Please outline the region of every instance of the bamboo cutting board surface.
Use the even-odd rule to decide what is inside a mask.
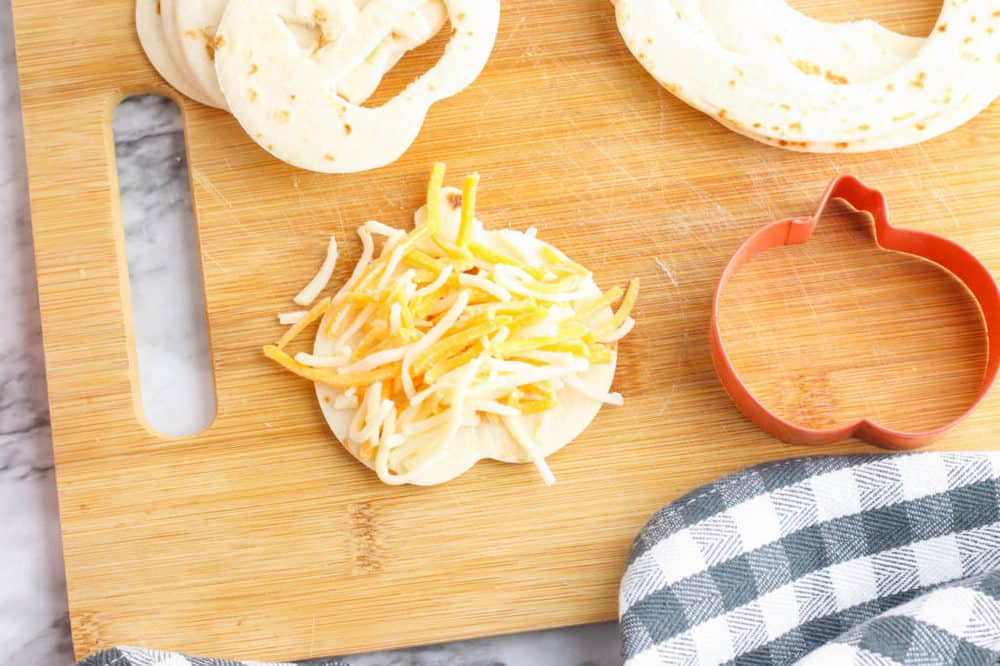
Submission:
[[[967,245],[992,267],[1000,267],[999,106],[958,131],[911,149],[871,155],[799,155],[761,146],[729,132],[664,92],[623,47],[607,0],[505,0],[496,52],[475,86],[434,108],[418,141],[399,163],[364,175],[326,176],[298,171],[273,160],[252,144],[229,115],[183,100],[217,397],[217,418],[202,435],[162,438],[144,424],[138,386],[110,124],[115,105],[126,94],[171,91],[155,76],[136,41],[130,0],[14,0],[37,259],[72,625],[78,655],[112,644],[146,645],[212,655],[291,659],[615,619],[619,579],[631,539],[653,510],[700,484],[745,465],[807,453],[869,452],[857,442],[811,451],[776,443],[744,420],[723,393],[712,369],[706,332],[712,288],[728,256],[751,231],[776,218],[810,214],[832,175],[849,171],[888,192],[896,224],[941,232]],[[342,281],[359,253],[353,229],[368,218],[403,226],[420,203],[433,160],[448,161],[452,183],[474,169],[482,172],[480,215],[492,226],[538,227],[541,235],[593,269],[603,287],[642,277],[637,329],[623,347],[616,387],[626,395],[626,407],[604,410],[584,436],[550,461],[560,483],[546,489],[531,467],[483,463],[456,482],[432,489],[387,488],[333,443],[308,386],[265,362],[259,348],[281,334],[274,316],[320,264],[326,234],[336,233],[344,253],[335,283]],[[984,356],[979,315],[963,289],[931,265],[876,250],[866,220],[843,212],[831,216],[808,246],[771,252],[744,269],[725,296],[723,316],[727,342],[746,380],[782,412],[818,426],[870,413],[897,427],[933,427],[960,413],[976,391]],[[866,14],[911,34],[928,34],[940,5],[929,0],[883,0]],[[940,448],[984,448],[1000,424],[1000,403],[996,394]],[[799,0],[795,5],[821,18],[844,19],[866,15],[861,1]],[[404,62],[410,76],[430,64],[433,48]]]

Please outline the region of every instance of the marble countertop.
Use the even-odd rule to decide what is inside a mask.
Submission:
[[[35,278],[23,142],[9,0],[0,0],[0,554],[0,666],[67,666],[73,662],[62,559]],[[128,256],[133,290],[148,289],[170,305],[161,309],[173,316],[173,310],[197,305],[197,289],[165,289],[164,268],[158,262],[164,253],[193,242],[175,222],[183,217],[184,177],[182,139],[176,116],[163,102],[147,99],[132,102],[115,117],[124,214],[139,220],[125,234],[138,238],[138,250]],[[352,666],[488,666],[601,666],[619,663],[616,625],[606,624],[351,657]],[[184,367],[185,355],[197,354],[201,341],[182,332],[176,339],[148,337],[137,331],[137,346],[153,375],[157,366]],[[151,163],[162,165],[152,181],[136,175]]]

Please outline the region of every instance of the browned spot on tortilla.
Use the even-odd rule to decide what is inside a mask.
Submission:
[[[205,46],[207,56],[211,61],[215,61],[215,49],[213,45],[207,42]]]
[[[778,106],[784,110],[789,111],[791,110],[791,106],[785,103],[783,103]]]
[[[868,131],[872,128],[869,124],[865,123],[858,126],[857,130],[864,132]]]
[[[316,58],[317,54],[326,47],[329,43],[325,35],[321,33],[316,43],[310,56]]]
[[[323,395],[323,402],[328,404],[331,402],[331,398],[329,395],[325,395],[324,397]]]
[[[324,154],[324,159],[328,161],[334,161],[334,156],[330,154]]]
[[[843,150],[848,148],[850,143],[846,142],[838,142],[834,144],[837,149]]]
[[[895,86],[893,83],[889,83],[886,85],[886,89],[891,92],[894,91],[895,91]]]
[[[289,96],[289,100],[294,102],[297,98],[298,97],[294,94],[290,94]]]
[[[217,34],[214,39],[213,42],[214,49],[217,50],[222,48],[226,45],[226,40],[223,34]]]
[[[802,127],[801,123],[797,122],[796,122],[789,124],[789,129],[793,131],[800,132],[802,131]]]
[[[915,126],[918,131],[922,131],[926,129],[926,125],[923,123],[917,123]]]
[[[640,52],[638,55],[638,59],[643,60],[647,57],[645,52]]]
[[[736,84],[735,80],[730,80],[728,83],[729,87],[734,88]]]
[[[976,23],[978,19],[977,15],[973,14],[970,18],[970,22],[972,23]]]
[[[973,41],[973,37],[969,36],[963,39],[963,44],[967,45],[971,43]]]
[[[312,17],[313,21],[318,24],[324,24],[328,19],[327,14],[323,8],[318,8],[313,11]]]
[[[752,124],[753,128],[758,129],[762,126],[760,122],[756,122]]]
[[[156,12],[158,16],[162,15],[161,6],[161,1],[157,0],[156,5]]]
[[[915,79],[909,82],[909,86],[917,88],[925,88],[926,72],[919,72]]]
[[[788,145],[791,147],[795,147],[805,149],[809,147],[809,143],[804,141],[787,141]]]
[[[678,94],[680,90],[680,86],[677,85],[677,84],[667,83],[663,85],[667,91],[673,94]]]
[[[281,110],[274,113],[275,117],[280,123],[285,124],[289,123],[291,114],[289,110]]]
[[[447,199],[448,204],[452,210],[456,210],[461,208],[463,199],[462,194],[456,192],[452,192],[448,194]]]
[[[773,131],[776,132],[780,131],[780,126],[775,125],[771,127],[772,132]]]
[[[722,120],[726,120],[728,115],[728,113],[726,109],[721,109],[717,114],[718,118]]]
[[[254,63],[252,63],[250,67],[249,74],[250,75],[254,75],[259,72],[259,67]]]
[[[467,15],[463,12],[461,12],[457,14],[456,19],[457,22],[461,22],[465,20]]]
[[[255,102],[258,98],[258,94],[256,90],[252,88],[251,88],[249,89],[248,90],[248,97],[251,102]]]
[[[937,31],[943,33],[947,31],[948,27],[947,23],[942,23],[937,27]]]
[[[349,123],[344,123],[344,130],[346,135],[350,135],[352,132],[352,127]]]
[[[196,39],[200,37],[200,31],[193,29],[189,29],[184,32],[184,36],[189,39]]]
[[[801,71],[807,75],[820,75],[822,71],[821,67],[817,64],[802,60],[796,60],[793,64]]]
[[[654,42],[653,38],[651,37],[647,37],[646,43],[651,46]]]
[[[1000,17],[1000,10],[995,10],[992,12],[992,16],[995,17]]]
[[[268,151],[273,151],[274,147],[273,144],[268,143],[266,148],[267,148]]]
[[[782,147],[787,147],[789,144],[789,142],[783,139],[782,139],[778,141],[778,145]]]
[[[915,114],[913,111],[905,114],[891,118],[893,122],[900,122],[912,118]]]
[[[826,80],[833,84],[838,85],[845,85],[849,83],[848,79],[845,77],[837,74],[828,70],[825,72],[825,76]]]

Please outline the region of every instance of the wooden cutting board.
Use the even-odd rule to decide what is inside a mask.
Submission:
[[[615,619],[618,582],[631,538],[655,509],[696,486],[744,465],[808,453],[868,452],[857,442],[811,451],[779,444],[745,421],[722,392],[711,367],[706,333],[711,292],[725,260],[745,236],[773,218],[810,214],[830,177],[846,170],[887,191],[898,224],[946,233],[1000,268],[1000,106],[956,132],[911,149],[871,155],[800,155],[763,147],[726,130],[664,92],[630,56],[617,32],[607,0],[505,0],[496,52],[473,87],[434,108],[417,144],[392,167],[352,176],[317,176],[278,163],[252,144],[229,115],[183,100],[219,414],[205,433],[189,438],[162,438],[145,425],[141,412],[110,125],[113,110],[123,95],[171,91],[155,76],[136,42],[130,0],[14,0],[36,250],[73,635],[78,655],[112,644],[144,645],[222,656],[291,659]],[[387,488],[333,443],[308,386],[264,361],[259,348],[281,334],[274,315],[316,270],[328,232],[336,232],[344,252],[338,283],[360,252],[352,231],[367,218],[405,225],[420,202],[430,163],[447,160],[453,183],[472,169],[482,171],[481,216],[494,226],[538,227],[541,235],[593,269],[604,287],[642,277],[637,330],[623,345],[617,386],[627,397],[626,407],[605,410],[582,438],[550,460],[560,483],[547,489],[531,467],[483,463],[458,481],[433,489]],[[734,358],[753,386],[787,414],[817,425],[869,413],[901,427],[933,427],[960,413],[977,388],[984,353],[979,315],[962,288],[929,264],[875,250],[866,221],[847,214],[832,216],[809,246],[770,253],[745,269],[727,294],[723,315]],[[870,16],[911,34],[928,34],[940,5],[930,0],[885,0],[866,10],[861,0],[799,0],[795,5],[823,19]],[[1000,399],[995,395],[940,448],[989,448],[1000,423]],[[408,76],[429,65],[433,48],[404,62]]]

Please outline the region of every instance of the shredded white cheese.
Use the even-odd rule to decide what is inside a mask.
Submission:
[[[278,320],[280,325],[294,325],[303,319],[308,313],[308,311],[303,310],[299,311],[278,313]]]
[[[330,281],[334,272],[338,258],[338,249],[335,236],[331,234],[325,259],[321,267],[316,275],[302,291],[294,297],[293,301],[300,306],[307,307],[311,305]]]

